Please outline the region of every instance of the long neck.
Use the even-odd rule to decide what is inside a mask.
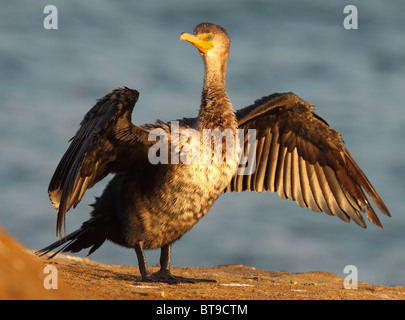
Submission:
[[[208,55],[203,57],[205,71],[204,76],[204,81],[203,92],[212,89],[220,90],[225,91],[226,73],[228,55],[220,57],[216,56],[212,57]]]
[[[200,111],[199,113],[200,123],[200,128],[233,128],[235,125],[234,114],[232,110],[232,105],[227,94],[225,87],[227,60],[227,55],[216,59],[207,55],[203,57],[205,69],[204,78],[204,83],[202,91]]]

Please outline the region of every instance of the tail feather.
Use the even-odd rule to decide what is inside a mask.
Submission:
[[[67,252],[75,253],[87,248],[91,247],[87,255],[88,256],[96,250],[103,244],[106,239],[105,233],[95,219],[91,219],[83,224],[80,229],[77,230],[44,248],[36,252],[37,255],[42,256],[56,249],[50,257],[50,259],[57,255],[58,253]]]

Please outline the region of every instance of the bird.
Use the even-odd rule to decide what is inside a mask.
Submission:
[[[221,194],[248,191],[277,193],[281,198],[293,200],[301,207],[335,216],[348,223],[352,220],[362,228],[366,228],[365,218],[382,229],[381,223],[368,198],[374,203],[383,214],[390,217],[390,212],[366,176],[346,149],[341,134],[314,112],[314,106],[291,92],[271,94],[255,100],[251,105],[235,111],[225,88],[230,39],[225,29],[218,25],[206,22],[197,25],[192,33],[182,33],[179,39],[193,44],[201,55],[204,66],[204,76],[200,107],[196,117],[165,122],[158,120],[154,123],[137,126],[132,123],[132,111],[139,97],[139,91],[123,87],[113,90],[97,101],[84,117],[68,148],[61,159],[51,179],[48,190],[49,197],[57,212],[57,233],[59,239],[43,249],[36,251],[38,255],[52,254],[50,258],[61,252],[77,252],[89,248],[89,256],[107,240],[124,247],[135,250],[142,281],[174,283],[187,282],[215,282],[215,279],[195,279],[172,275],[170,267],[172,245],[194,226],[209,210]],[[65,213],[80,202],[85,192],[111,173],[115,174],[93,205],[89,218],[78,230],[66,235]],[[152,274],[146,263],[145,250],[160,249],[160,269]],[[220,151],[219,158],[211,148],[213,142],[204,138],[204,133],[216,131],[222,134],[217,142]],[[233,153],[226,154],[228,138],[234,140]],[[197,155],[200,146],[206,146],[204,162]],[[245,162],[250,153],[252,161]]]

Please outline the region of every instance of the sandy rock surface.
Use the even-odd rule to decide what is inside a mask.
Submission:
[[[344,289],[343,278],[330,273],[324,272],[289,273],[281,271],[273,271],[261,270],[241,265],[227,265],[191,268],[187,267],[172,267],[172,274],[194,278],[215,279],[216,283],[177,284],[153,283],[143,283],[137,266],[108,265],[68,255],[61,254],[49,261],[46,257],[38,257],[34,255],[34,250],[24,248],[5,232],[0,229],[0,299],[102,299],[171,300],[328,300],[400,300],[405,298],[405,287],[399,286],[375,286],[362,282],[358,282],[358,289]],[[45,283],[53,285],[53,279],[57,279],[57,289],[45,289]],[[45,267],[49,265],[55,266],[48,273],[44,273]],[[159,267],[155,266],[151,271],[157,271]]]

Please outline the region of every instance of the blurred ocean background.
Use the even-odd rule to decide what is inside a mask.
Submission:
[[[372,284],[405,285],[405,105],[405,2],[401,0],[377,1],[339,1],[199,0],[139,0],[23,1],[3,1],[0,12],[0,224],[28,248],[39,249],[56,240],[56,213],[47,197],[47,187],[55,168],[84,115],[97,100],[114,88],[125,86],[141,91],[133,116],[134,124],[194,116],[198,113],[203,73],[202,60],[192,44],[178,41],[181,32],[192,32],[197,23],[209,21],[226,27],[232,41],[227,80],[227,90],[236,109],[249,105],[256,99],[272,93],[292,91],[315,106],[317,113],[342,134],[348,149],[375,187],[392,213],[392,219],[379,214],[384,230],[369,224],[366,230],[327,215],[300,208],[294,202],[280,199],[276,194],[226,194],[220,197],[208,214],[173,247],[172,265],[181,266],[210,266],[222,264],[242,264],[262,269],[293,272],[326,271],[345,277],[343,270],[346,265],[356,265],[359,279]],[[136,265],[137,261],[133,251],[106,242],[91,258],[104,263]],[[67,215],[67,232],[75,231],[87,218],[94,196],[101,194],[107,179],[87,192],[79,206]],[[343,28],[344,8],[349,3],[358,8],[358,31]],[[58,30],[45,30],[43,8],[50,3],[58,8]],[[158,250],[148,253],[149,265],[157,264],[159,254]]]

